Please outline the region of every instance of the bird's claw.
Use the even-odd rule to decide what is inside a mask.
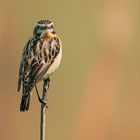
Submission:
[[[48,107],[47,101],[42,100],[44,99],[39,98],[39,101],[42,105],[43,103],[45,107],[46,106],[47,109]]]

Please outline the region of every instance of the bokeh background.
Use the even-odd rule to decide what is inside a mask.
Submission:
[[[46,139],[49,140],[140,140],[140,35],[139,20],[140,16],[139,12],[140,4],[138,0],[63,0],[54,0],[50,1],[44,0],[37,1],[33,0],[2,0],[0,7],[0,140],[10,140],[39,140],[40,107],[34,90],[33,92],[31,102],[30,110],[24,114],[19,111],[19,106],[21,98],[21,93],[17,93],[17,81],[19,64],[22,50],[25,44],[32,34],[36,22],[41,19],[51,19],[55,24],[56,32],[61,38],[63,45],[63,59],[60,67],[51,78],[51,87],[49,91],[48,100],[49,108],[46,113],[47,117],[46,124]],[[38,85],[40,93],[42,88],[41,83]]]

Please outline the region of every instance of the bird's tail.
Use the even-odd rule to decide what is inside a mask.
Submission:
[[[20,106],[20,110],[21,112],[28,111],[30,103],[30,94],[26,95],[23,95],[22,98]]]

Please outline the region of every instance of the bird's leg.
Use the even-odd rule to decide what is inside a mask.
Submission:
[[[43,91],[43,95],[42,98],[44,102],[45,100],[46,104],[47,104],[47,92],[49,88],[50,82],[50,78],[48,77],[45,81],[44,79]],[[45,106],[48,107],[47,105]]]
[[[48,87],[46,88],[49,89],[50,85],[50,80],[49,76],[46,80],[46,83]]]
[[[39,95],[38,90],[36,85],[35,84],[35,88],[39,102],[45,104],[46,106],[46,102],[44,100],[43,101]]]

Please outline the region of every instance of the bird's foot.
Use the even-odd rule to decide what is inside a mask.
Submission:
[[[44,99],[39,98],[39,102],[45,106],[46,106],[47,109],[48,107],[47,101],[42,100]]]

